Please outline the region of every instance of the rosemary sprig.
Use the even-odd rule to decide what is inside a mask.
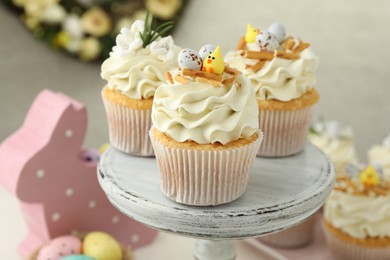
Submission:
[[[175,22],[171,21],[165,22],[156,27],[156,21],[151,13],[150,15],[148,11],[147,10],[145,21],[144,29],[142,33],[141,32],[139,33],[141,38],[143,42],[143,48],[144,48],[155,40],[160,36],[162,37],[173,27],[174,23]]]

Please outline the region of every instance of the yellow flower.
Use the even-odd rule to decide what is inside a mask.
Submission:
[[[55,47],[60,48],[64,48],[70,41],[70,37],[69,33],[68,33],[64,31],[60,31],[55,37],[53,42]]]
[[[27,27],[28,28],[32,30],[33,30],[38,27],[39,23],[39,21],[37,17],[27,16],[22,16],[22,18],[24,22]]]
[[[83,39],[80,44],[79,54],[81,59],[85,61],[88,61],[96,59],[99,55],[101,50],[101,47],[99,42],[96,38],[90,37]]]
[[[66,18],[67,14],[65,8],[58,4],[55,4],[48,8],[42,13],[42,18],[41,16],[42,21],[43,21],[50,24],[55,24],[60,23]]]
[[[82,27],[85,32],[93,36],[98,37],[108,34],[112,26],[110,18],[103,9],[102,9],[98,7],[94,7],[88,10],[82,15],[81,20]]]
[[[182,0],[146,0],[146,8],[157,17],[166,20],[173,18],[174,16],[180,8],[182,4]]]

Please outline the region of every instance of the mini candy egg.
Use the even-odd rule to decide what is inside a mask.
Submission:
[[[264,51],[273,51],[279,48],[279,44],[275,36],[269,32],[265,30],[262,30],[256,37],[256,41],[259,45],[261,50]]]
[[[203,60],[215,50],[217,48],[213,45],[211,44],[207,44],[203,46],[199,51],[199,57]]]
[[[95,260],[94,258],[84,255],[76,254],[78,255],[69,255],[61,258],[60,260]]]
[[[268,31],[275,36],[278,42],[281,43],[285,40],[286,32],[285,33],[285,28],[281,23],[275,22],[268,27]]]
[[[113,237],[106,233],[102,232],[91,232],[86,235],[83,242],[83,254],[94,258],[97,260],[122,260],[122,250],[120,244]]]
[[[37,256],[37,260],[46,260],[48,259],[53,260],[57,260],[61,259],[61,257],[73,254],[80,254],[82,245],[81,240],[76,237],[72,236],[61,236],[52,240],[41,248]]]
[[[186,69],[196,70],[200,70],[202,65],[202,61],[201,59],[194,50],[186,48],[188,49],[185,49],[181,50],[178,56],[178,63],[180,68],[183,69],[188,68]]]

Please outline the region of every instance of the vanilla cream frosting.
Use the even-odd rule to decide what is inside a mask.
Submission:
[[[174,44],[172,37],[159,38],[144,48],[142,46],[142,41],[140,38],[139,33],[143,31],[144,25],[143,21],[138,20],[129,28],[123,28],[116,39],[116,44],[113,48],[109,58],[104,61],[101,67],[101,77],[107,81],[107,85],[110,89],[114,89],[127,96],[134,99],[146,99],[152,97],[158,86],[165,82],[164,73],[177,66],[177,58],[180,48]]]
[[[370,196],[354,195],[340,191],[333,191],[327,200],[324,210],[324,216],[327,222],[331,224],[335,228],[339,229],[350,236],[357,239],[362,239],[370,237],[390,237],[390,197],[388,193],[386,196]]]
[[[230,86],[226,87],[222,85],[217,87],[205,83],[201,83],[191,80],[186,84],[180,84],[178,81],[171,85],[161,85],[155,93],[152,112],[152,120],[155,127],[160,131],[166,134],[178,142],[182,142],[191,140],[199,144],[210,144],[218,142],[224,144],[228,143],[237,139],[249,137],[257,131],[258,127],[258,108],[251,84],[243,76],[238,76],[235,83]],[[177,70],[171,73],[174,77],[178,72]]]
[[[368,152],[368,159],[370,164],[381,166],[384,176],[385,179],[390,180],[390,134],[383,142],[382,146],[378,145],[375,145],[370,148]]]
[[[225,62],[230,66],[239,70],[250,80],[255,89],[256,98],[263,100],[272,100],[287,101],[298,98],[312,89],[316,82],[315,72],[318,65],[318,58],[314,53],[310,47],[302,51],[299,58],[295,60],[280,58],[276,57],[270,61],[266,61],[265,65],[258,72],[253,72],[247,65],[251,66],[257,63],[258,59],[249,59],[240,55],[240,51],[229,51],[225,57]],[[247,44],[247,49],[254,51],[260,51],[260,47],[255,43],[253,44]]]
[[[355,147],[353,138],[354,136],[353,129],[349,126],[343,126],[337,121],[329,120],[331,121],[318,122],[312,126],[315,133],[309,133],[309,141],[311,142],[319,148],[326,154],[330,157],[335,166],[337,176],[345,175],[347,166],[352,163],[354,164],[358,163],[358,158],[357,151]]]
[[[332,161],[336,166],[340,164],[353,163],[357,163],[358,161],[357,153],[352,140],[340,139],[336,139],[325,136],[315,135],[311,135],[309,139],[312,143],[322,150],[323,152],[329,156]]]

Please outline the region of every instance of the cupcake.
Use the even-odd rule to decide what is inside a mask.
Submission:
[[[240,75],[238,71],[226,68],[219,48],[211,45],[205,45],[198,53],[190,49],[184,49],[179,55],[179,68],[166,74],[169,84],[160,86],[156,91],[153,102],[152,119],[154,127],[150,130],[150,134],[161,178],[161,189],[166,196],[176,202],[189,205],[203,206],[224,204],[233,201],[242,195],[246,189],[251,169],[263,136],[258,127],[258,111],[253,89],[248,80]]]
[[[309,141],[322,150],[331,159],[335,166],[336,176],[340,177],[346,175],[346,170],[349,164],[358,164],[358,157],[356,149],[354,143],[354,134],[352,128],[349,126],[342,126],[339,122],[333,121],[320,121],[312,125],[310,129],[308,139],[309,137]]]
[[[312,215],[310,218],[299,224],[295,226],[285,230],[275,233],[257,238],[260,241],[272,246],[282,248],[295,248],[307,246],[309,244],[313,241],[315,221],[316,217]]]
[[[368,152],[368,157],[369,163],[376,165],[381,167],[383,172],[384,176],[385,179],[390,180],[390,135],[388,135],[386,139],[383,141],[382,145],[375,145],[370,148]]]
[[[230,51],[225,58],[226,63],[242,72],[250,81],[254,88],[259,110],[259,126],[264,133],[264,140],[258,152],[258,156],[269,157],[278,157],[291,155],[299,152],[305,148],[313,107],[319,101],[319,93],[314,87],[316,81],[315,72],[317,68],[318,58],[311,49],[309,44],[295,37],[286,37],[283,25],[274,22],[267,30],[260,31],[249,25],[245,36],[241,38],[236,51]]]
[[[152,16],[147,15],[145,22],[140,20],[135,21],[130,28],[123,28],[120,32],[116,39],[116,44],[113,48],[109,58],[102,63],[101,70],[101,77],[107,81],[107,85],[103,88],[102,96],[107,116],[110,143],[116,148],[124,152],[135,155],[144,156],[152,156],[154,153],[148,134],[152,124],[151,119],[151,112],[154,94],[158,86],[165,82],[164,73],[174,67],[177,67],[177,55],[180,50],[174,43],[171,36],[161,37],[160,32],[168,28],[171,24],[163,25],[156,28],[152,27],[154,24]]]
[[[363,169],[359,169],[360,173],[349,176],[338,178],[333,191],[327,200],[324,209],[324,228],[327,240],[332,253],[336,259],[373,260],[389,259],[390,253],[390,182],[384,180],[377,172],[373,166],[368,166]]]

